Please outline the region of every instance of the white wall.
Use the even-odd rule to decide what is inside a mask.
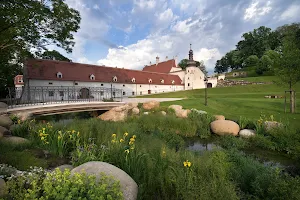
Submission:
[[[185,73],[186,71],[185,78],[185,89],[188,90],[196,89],[205,88],[204,78],[205,76],[203,72],[197,67],[187,67]]]
[[[69,87],[75,86],[77,88],[85,88],[89,89],[89,87],[93,88],[97,87],[98,88],[103,88],[103,93],[101,94],[101,98],[111,98],[111,92],[110,88],[122,90],[122,95],[120,94],[117,96],[133,96],[144,95],[148,94],[148,90],[151,90],[151,94],[167,92],[184,90],[184,85],[165,85],[143,84],[131,84],[115,83],[93,82],[84,82],[64,81],[60,81],[38,80],[29,80],[29,85],[32,89],[32,87],[48,86],[49,87],[46,92],[44,91],[44,95],[42,98],[39,91],[33,92],[36,94],[30,94],[31,98],[38,99],[55,99],[59,100],[64,99],[68,99],[68,94],[70,99],[77,99],[80,95],[78,89],[75,93],[75,90],[69,93],[69,92],[64,91],[62,95],[58,89],[56,89],[54,94],[50,98],[49,91],[54,87],[58,88],[64,86]],[[91,91],[91,95],[100,100],[99,91],[98,91],[93,94],[92,88]],[[70,93],[72,93],[72,97],[70,97]],[[74,84],[77,83],[77,85]]]
[[[225,80],[225,74],[220,75],[218,76],[218,80],[222,80],[220,79]]]
[[[185,82],[185,74],[186,72],[181,70],[179,71],[178,71],[170,73],[170,74],[174,75],[178,75],[182,81],[183,85]]]
[[[217,86],[218,78],[216,77],[212,78],[208,78],[208,83],[211,83],[213,88]]]

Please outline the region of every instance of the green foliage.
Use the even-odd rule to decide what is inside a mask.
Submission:
[[[196,63],[196,67],[197,67],[206,75],[207,75],[206,66],[205,66],[203,61],[195,61]],[[177,64],[184,70],[186,69],[188,65],[188,61],[190,60],[187,59],[183,59]]]
[[[92,175],[87,175],[84,173],[75,173],[73,176],[68,169],[62,172],[58,169],[51,173],[46,173],[43,169],[34,168],[29,172],[25,172],[20,176],[12,177],[7,183],[9,189],[9,193],[7,199],[14,199],[18,200],[29,199],[37,199],[41,200],[48,199],[55,199],[59,200],[68,199],[88,199],[86,200],[103,199],[111,200],[118,199],[123,199],[123,195],[120,188],[120,183],[116,181],[111,177],[106,176],[105,174],[101,174],[101,178],[96,180],[96,177]]]
[[[48,50],[44,52],[41,56],[42,59],[56,60],[63,61],[71,62],[71,60],[64,56],[59,53],[58,51],[54,50],[50,51]]]
[[[62,0],[52,0],[46,1],[26,0],[24,1],[12,0],[1,2],[0,13],[1,22],[0,23],[0,66],[0,79],[1,97],[6,97],[7,91],[3,89],[14,86],[13,79],[15,75],[22,74],[22,65],[27,58],[40,58],[42,53],[47,50],[47,45],[55,45],[71,53],[74,43],[73,33],[79,29],[80,20],[81,20],[79,12],[71,8]],[[33,55],[32,49],[36,50]]]
[[[246,148],[244,147],[248,144],[241,138],[238,138],[234,136],[228,135],[229,136],[224,136],[220,137],[219,141],[219,145],[224,148],[227,149],[241,149]]]
[[[248,57],[245,61],[245,67],[253,67],[257,66],[257,65],[259,61],[259,59],[256,55],[252,55]]]

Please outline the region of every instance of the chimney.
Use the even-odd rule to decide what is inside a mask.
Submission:
[[[150,65],[152,65],[151,61],[150,60]]]
[[[166,60],[168,60],[168,56],[166,56]]]
[[[159,61],[159,57],[157,55],[156,60],[156,65],[158,65]]]

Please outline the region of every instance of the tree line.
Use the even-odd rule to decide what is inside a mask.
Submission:
[[[227,72],[230,70],[241,69],[246,68],[253,67],[258,75],[261,75],[268,71],[272,70],[274,63],[274,56],[277,54],[282,54],[282,50],[287,39],[292,42],[298,45],[294,46],[299,49],[300,47],[300,23],[295,23],[291,24],[288,24],[277,28],[276,30],[263,26],[260,27],[242,35],[242,40],[238,42],[235,49],[228,52],[219,60],[216,61],[214,72],[219,73]]]
[[[1,0],[0,3],[0,97],[6,97],[8,92],[6,87],[13,87],[14,85],[13,78],[18,74],[22,74],[22,69],[24,61],[28,58],[37,58],[56,59],[70,61],[69,59],[63,56],[58,52],[54,50],[52,51],[48,50],[49,46],[54,45],[65,50],[68,53],[72,52],[75,43],[74,40],[73,33],[78,31],[81,18],[79,12],[71,8],[62,0]]]

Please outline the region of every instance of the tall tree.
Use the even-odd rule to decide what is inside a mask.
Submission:
[[[81,19],[79,12],[73,9],[69,8],[67,4],[62,0],[2,0],[0,3],[0,47],[1,69],[1,73],[4,73],[0,83],[0,87],[2,90],[7,87],[14,86],[10,76],[14,76],[21,72],[22,64],[27,57],[39,57],[43,51],[47,51],[47,45],[55,45],[63,49],[67,52],[71,52],[74,45],[73,33],[79,29],[79,24]],[[5,91],[0,91],[1,97],[5,96]]]
[[[297,45],[295,36],[296,35],[292,34],[290,35],[286,35],[283,39],[283,40],[280,53],[279,52],[276,61],[275,59],[274,71],[276,75],[280,78],[282,84],[288,85],[288,86],[290,93],[290,109],[291,113],[294,113],[295,109],[295,105],[293,87],[296,83],[300,81],[300,50]]]
[[[204,61],[195,61],[196,65],[196,67],[197,67],[206,75],[207,75],[206,66],[205,68]],[[179,65],[184,71],[188,65],[188,61],[190,60],[187,59],[183,59],[179,62],[178,66]]]
[[[71,62],[71,60],[61,54],[57,51],[56,50],[48,51],[48,50],[44,52],[40,57],[43,59],[55,60],[64,61]]]

